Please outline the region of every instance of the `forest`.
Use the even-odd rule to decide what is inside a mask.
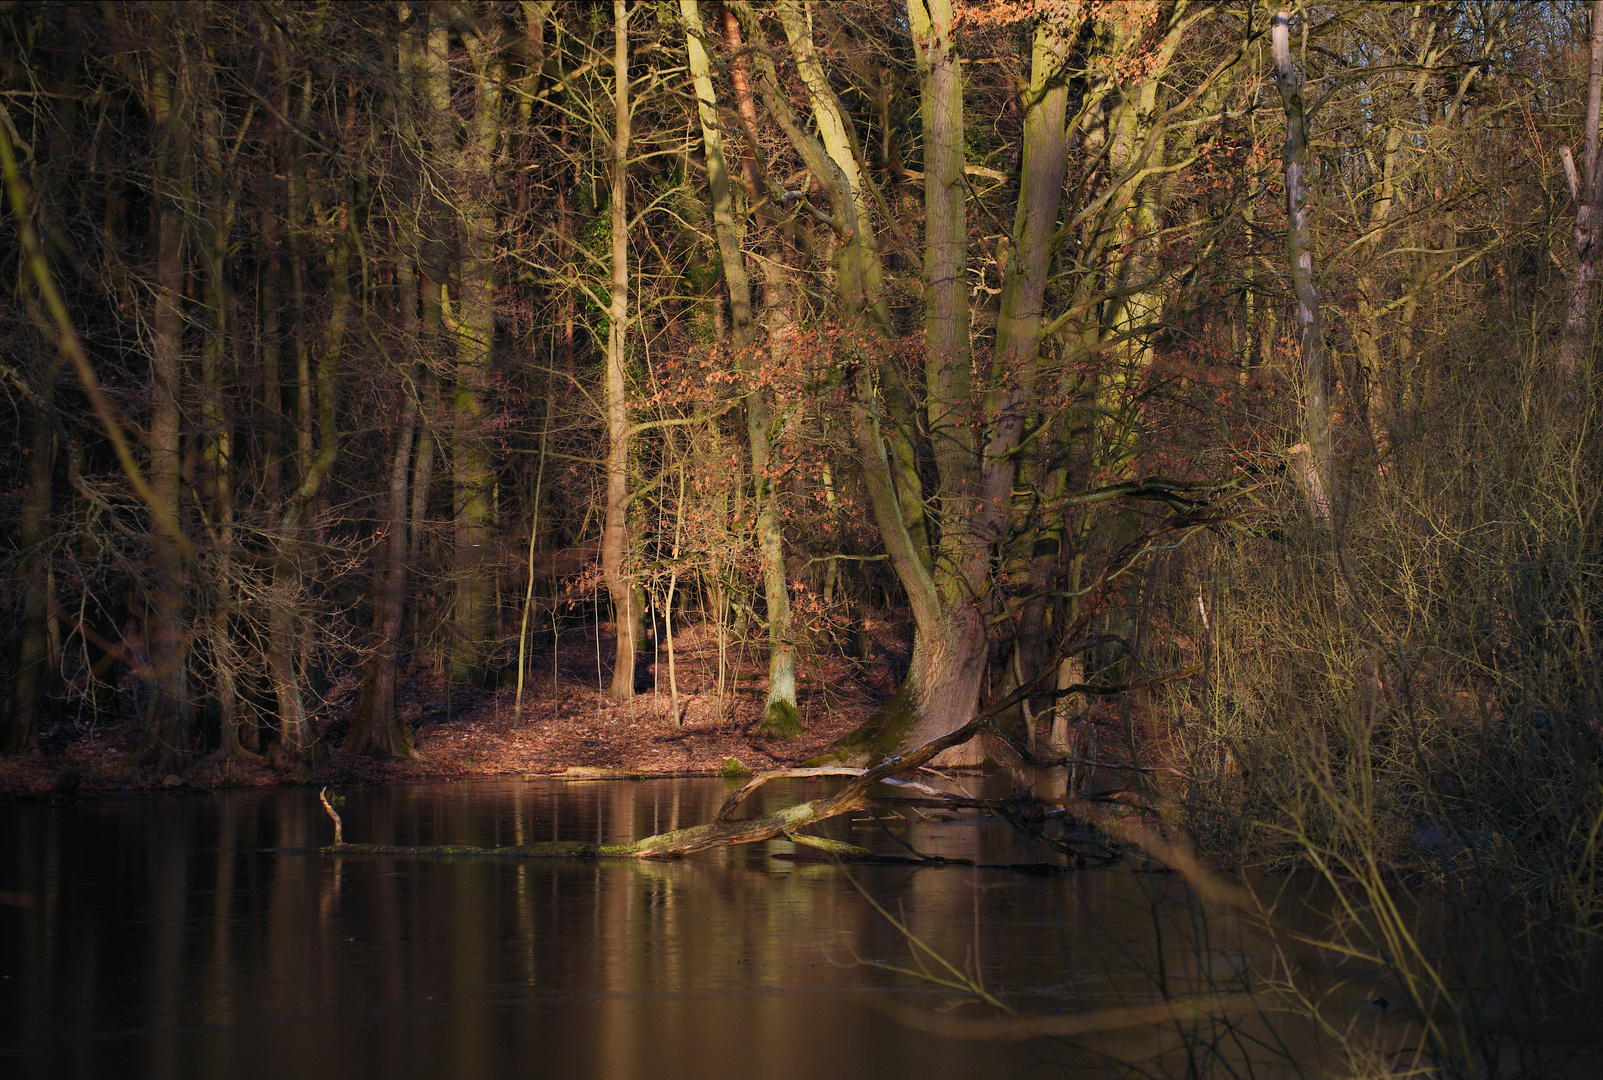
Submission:
[[[331,671],[360,672],[335,753],[406,758],[415,744],[395,699],[405,681],[519,688],[573,627],[605,640],[605,695],[622,702],[671,665],[676,632],[755,648],[767,661],[757,733],[779,745],[799,734],[798,683],[816,657],[863,653],[890,627],[895,685],[821,763],[864,767],[927,749],[939,765],[1124,763],[1136,793],[1217,850],[1277,859],[1441,848],[1498,850],[1519,888],[1593,911],[1602,802],[1599,662],[1600,453],[1594,288],[1603,218],[1598,142],[1603,20],[1591,4],[1308,2],[1283,11],[1249,0],[303,3],[241,2],[7,4],[0,12],[4,424],[18,456],[0,465],[5,607],[0,753],[31,756],[112,723],[139,725],[130,765],[160,774],[255,754],[293,765],[325,752]]]

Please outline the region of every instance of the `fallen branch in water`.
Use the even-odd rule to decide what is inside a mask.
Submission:
[[[1135,1028],[1147,1028],[1163,1024],[1187,1023],[1261,1008],[1253,994],[1207,994],[1156,1002],[1138,1006],[1114,1006],[1071,1015],[1027,1016],[965,1016],[916,1008],[880,995],[868,999],[870,1005],[906,1028],[950,1038],[979,1041],[1019,1041],[1046,1037],[1077,1038]]]
[[[728,798],[715,817],[714,821],[727,821],[735,809],[763,785],[772,780],[780,779],[831,776],[861,777],[867,769],[843,766],[826,766],[777,769],[756,774],[745,784]],[[891,778],[884,778],[881,783],[917,791],[930,798],[939,800],[945,797],[946,793],[919,783]]]
[[[553,841],[502,847],[478,847],[466,845],[404,846],[343,843],[340,819],[324,796],[322,804],[335,824],[335,843],[321,850],[327,854],[485,856],[523,858],[675,858],[711,848],[756,842],[783,835],[807,845],[822,846],[831,842],[798,835],[799,829],[867,806],[871,800],[868,792],[876,785],[922,767],[947,748],[964,743],[990,724],[998,707],[984,710],[965,726],[870,769],[779,770],[750,780],[713,822],[618,844],[602,844],[574,841]],[[725,814],[768,779],[786,775],[852,775],[851,781],[834,795],[797,804],[775,812],[739,820],[726,820]],[[920,785],[913,785],[927,793],[935,791]]]
[[[863,848],[798,832],[804,827],[872,805],[977,809],[997,814],[1017,827],[1020,810],[1060,807],[1055,813],[1086,821],[1100,812],[1089,799],[1077,798],[1055,800],[987,799],[947,793],[918,782],[897,779],[889,773],[916,769],[948,745],[946,740],[977,732],[989,717],[979,717],[968,726],[905,756],[872,769],[833,767],[779,769],[753,776],[725,802],[711,824],[663,833],[632,842],[605,844],[583,841],[550,841],[495,847],[464,845],[381,845],[343,842],[342,821],[323,788],[318,797],[334,825],[334,844],[320,850],[329,854],[504,857],[509,858],[673,858],[716,847],[756,842],[778,836],[849,861],[902,862],[899,858],[877,856]],[[770,780],[845,775],[853,781],[833,796],[812,800],[752,818],[731,821],[732,811]],[[1024,831],[1083,865],[1085,852],[1045,838],[1035,829],[1026,827]],[[971,860],[923,856],[905,861],[925,865],[974,865]],[[1117,853],[1100,840],[1090,839],[1086,844],[1105,864],[1117,860]],[[918,793],[911,796],[871,796],[868,790],[881,784]],[[1017,870],[1009,865],[984,868]]]
[[[617,844],[557,841],[493,848],[458,845],[430,846],[398,846],[343,843],[338,816],[325,800],[324,804],[336,826],[335,844],[322,850],[328,854],[459,855],[541,858],[545,857],[674,858],[717,847],[756,842],[783,835],[805,844],[816,838],[803,838],[800,829],[870,805],[870,789],[882,783],[912,784],[900,778],[927,765],[942,752],[966,742],[988,727],[994,729],[994,718],[1032,695],[1048,693],[1043,684],[1057,669],[1049,664],[1024,684],[987,707],[958,729],[870,768],[783,769],[753,777],[722,808],[711,823]],[[1082,597],[1080,614],[1065,631],[1057,652],[1067,656],[1070,642],[1086,643],[1089,624],[1121,573],[1139,558],[1151,551],[1159,536],[1176,532],[1182,536],[1226,520],[1183,498],[1184,510],[1119,550],[1102,567],[1095,581],[1077,594]],[[738,821],[730,817],[739,804],[772,778],[824,775],[849,776],[849,782],[836,794]],[[944,794],[923,785],[911,785],[925,798]],[[1155,497],[1144,489],[1122,492],[1133,497]],[[1130,689],[1176,677],[1171,675],[1130,685]]]

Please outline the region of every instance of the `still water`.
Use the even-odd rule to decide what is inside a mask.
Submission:
[[[840,865],[779,859],[796,849],[783,839],[666,862],[321,856],[332,830],[311,789],[85,799],[76,805],[0,805],[0,1074],[9,1077],[278,1077],[851,1078],[1029,1077],[1100,1072],[1110,1055],[1147,1075],[1183,1069],[1174,1038],[1143,1028],[1104,1038],[1093,1050],[1053,1040],[972,1041],[911,1029],[888,1014],[909,1005],[933,1017],[990,1017],[910,936],[1023,1013],[1055,1015],[1155,1001],[1201,963],[1233,981],[1262,960],[1189,902],[1182,884],[1124,866],[1049,876],[949,866]],[[617,841],[709,820],[730,789],[721,779],[578,783],[546,779],[400,786],[347,791],[342,811],[349,842],[500,845],[547,839]],[[894,813],[835,820],[816,831],[885,853],[906,854],[900,839],[925,852],[990,864],[1059,861],[1059,857],[983,814],[946,821]],[[753,810],[821,791],[818,781],[770,785]]]

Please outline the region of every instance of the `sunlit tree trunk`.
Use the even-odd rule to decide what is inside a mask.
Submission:
[[[1579,392],[1590,380],[1588,356],[1593,344],[1592,291],[1603,249],[1603,168],[1598,164],[1600,115],[1603,111],[1603,0],[1594,0],[1591,16],[1589,80],[1583,166],[1579,176],[1567,146],[1562,151],[1576,212],[1572,238],[1579,264],[1567,285],[1566,312],[1559,373],[1564,382]]]
[[[628,545],[628,479],[630,419],[628,398],[627,349],[629,272],[628,257],[627,172],[630,135],[628,12],[626,0],[614,0],[614,128],[610,169],[611,187],[610,223],[611,275],[605,379],[605,402],[607,433],[606,462],[606,500],[600,566],[612,602],[615,631],[615,658],[609,695],[613,700],[626,701],[634,696],[635,664],[639,644],[640,613],[637,609],[634,584],[627,577],[624,564]]]
[[[961,67],[951,42],[951,5],[949,0],[908,0],[907,8],[921,83],[921,119],[924,135],[924,193],[926,213],[924,256],[926,353],[925,366],[929,436],[942,492],[953,503],[942,511],[961,514],[960,502],[972,470],[975,447],[973,418],[969,400],[972,391],[965,184],[963,93]]]
[[[453,678],[464,679],[480,674],[486,666],[496,615],[494,478],[488,432],[491,354],[494,337],[494,248],[493,165],[500,127],[502,65],[497,44],[476,33],[462,30],[472,70],[473,106],[460,153],[456,198],[460,211],[459,301],[451,328],[456,336],[456,378],[453,396],[452,458],[454,487],[456,604],[451,663]]]
[[[1290,14],[1282,9],[1272,20],[1272,45],[1282,103],[1287,121],[1287,135],[1283,150],[1288,219],[1287,245],[1291,280],[1297,305],[1298,343],[1303,369],[1305,442],[1296,456],[1314,519],[1329,531],[1337,518],[1332,432],[1326,382],[1328,361],[1318,296],[1313,280],[1313,243],[1307,215],[1305,181],[1307,166],[1308,127],[1301,79],[1294,66],[1289,35]]]
[[[986,666],[989,639],[979,598],[988,567],[989,537],[985,536],[971,402],[966,205],[964,179],[964,124],[961,68],[951,42],[951,9],[946,0],[909,0],[907,8],[921,79],[921,117],[924,133],[926,391],[930,437],[939,477],[940,553],[933,559],[923,558],[921,538],[909,532],[890,549],[898,575],[915,601],[915,644],[909,675],[871,734],[871,757],[921,743],[967,722],[979,699]],[[861,390],[857,433],[878,521],[883,532],[898,493],[866,438],[875,421]],[[947,753],[945,764],[976,764],[984,751],[976,742]],[[1004,336],[999,322],[997,361],[1003,364]],[[903,480],[900,499],[919,494]]]
[[[789,738],[799,733],[801,727],[796,698],[795,646],[786,576],[778,493],[773,482],[770,437],[772,410],[762,391],[750,285],[742,248],[743,232],[735,212],[734,190],[728,170],[707,55],[701,40],[703,29],[696,0],[680,0],[687,31],[687,50],[698,100],[716,236],[732,313],[731,338],[738,362],[752,379],[745,399],[748,435],[757,508],[757,529],[769,634],[769,688],[762,730],[768,737]],[[783,266],[766,273],[765,310],[772,316],[768,344],[770,352],[784,349],[793,327]]]
[[[962,445],[942,447],[948,469],[935,503],[943,509],[938,554],[904,504],[924,498],[919,485],[907,483],[895,460],[897,411],[866,362],[857,365],[852,421],[872,513],[915,620],[915,640],[910,672],[890,702],[868,723],[841,741],[833,757],[874,760],[926,742],[960,727],[974,714],[986,668],[989,639],[984,598],[993,553],[1008,531],[1019,443],[1027,409],[1065,161],[1064,122],[1067,90],[1061,74],[1069,39],[1044,19],[1037,32],[1026,110],[1020,196],[1004,281],[986,415],[992,423],[964,464]],[[957,238],[966,234],[961,188],[962,109],[955,106],[952,84],[961,80],[950,47],[950,19],[941,3],[910,8],[910,20],[925,68],[926,238],[942,249],[925,255],[933,270],[934,341],[925,368],[938,384],[925,390],[948,433],[964,377],[953,365],[961,355],[958,329],[966,320],[966,276]],[[768,66],[762,81],[764,101],[829,197],[837,239],[836,278],[843,323],[861,333],[883,332],[886,327],[882,273],[848,163],[855,156],[844,123],[821,118],[840,113],[832,93],[804,75],[811,47],[804,22],[791,4],[778,10],[807,85],[823,143],[801,129]],[[944,755],[945,765],[976,765],[985,751],[971,742]]]

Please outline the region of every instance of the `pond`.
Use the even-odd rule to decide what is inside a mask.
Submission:
[[[1185,1073],[1203,1056],[1285,1073],[1309,1053],[1292,1037],[1204,1016],[1189,1023],[1192,1039],[1140,1024],[1077,1040],[983,1038],[996,1010],[967,1003],[980,986],[1029,1016],[1067,1017],[1215,987],[1247,988],[1274,968],[1264,949],[1191,901],[1182,883],[1138,865],[1048,874],[957,866],[849,865],[801,860],[788,840],[708,852],[675,862],[321,856],[332,830],[313,789],[276,789],[0,805],[0,1073],[8,1077],[629,1077],[899,1078],[1059,1076],[1118,1062],[1140,1075]],[[356,843],[497,845],[549,839],[618,841],[709,820],[731,788],[722,779],[572,782],[544,780],[399,785],[344,793],[345,839]],[[951,820],[905,811],[832,820],[817,831],[891,855],[917,850],[996,866],[1065,861],[994,817],[968,813]],[[820,792],[821,781],[774,783],[755,798],[757,811]]]

